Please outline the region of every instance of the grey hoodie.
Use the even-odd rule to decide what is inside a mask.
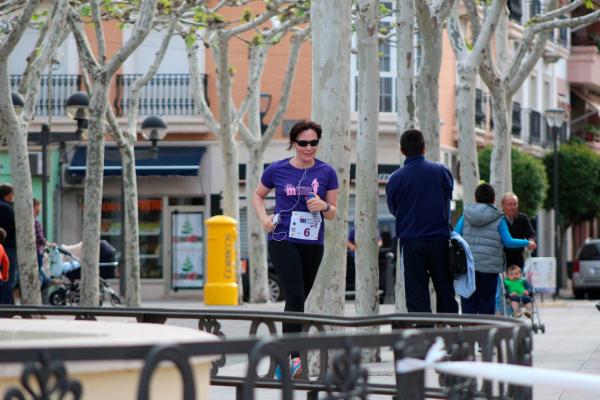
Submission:
[[[465,209],[464,214],[463,237],[467,242],[472,252],[476,271],[487,273],[499,273],[504,271],[505,267],[505,261],[502,240],[498,228],[504,214],[493,205],[480,203],[470,203]]]

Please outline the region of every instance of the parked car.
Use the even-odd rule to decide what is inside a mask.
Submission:
[[[570,277],[572,280],[572,288],[575,299],[583,299],[586,294],[594,290],[600,290],[600,239],[587,239],[578,251],[575,260],[567,264]]]
[[[383,302],[386,297],[393,302],[395,272],[394,263],[396,252],[397,243],[395,235],[395,221],[393,216],[389,215],[384,215],[379,217],[378,222],[378,227],[382,241],[382,245],[379,250],[379,279],[380,301]],[[277,274],[270,260],[268,260],[268,282],[270,298],[272,302],[285,300],[284,294]],[[346,287],[347,297],[353,298],[355,288],[353,264],[351,260],[347,260]],[[248,270],[249,265],[247,257],[242,256],[242,279],[244,294],[244,301],[248,301],[250,288]],[[354,223],[350,222],[350,229]],[[391,276],[391,281],[387,277]]]

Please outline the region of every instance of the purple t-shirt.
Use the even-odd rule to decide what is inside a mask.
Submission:
[[[306,204],[309,194],[316,192],[321,199],[325,200],[327,191],[338,189],[338,180],[334,169],[328,164],[317,159],[312,167],[305,169],[294,167],[290,162],[290,157],[273,163],[264,171],[261,182],[264,186],[270,189],[275,188],[275,212],[280,214],[280,221],[273,232],[268,235],[268,240],[287,240],[292,242],[308,244],[323,244],[324,228],[324,223],[321,223],[317,240],[306,240],[289,237],[291,215],[293,211],[309,212]]]

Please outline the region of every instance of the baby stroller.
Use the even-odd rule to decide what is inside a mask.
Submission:
[[[545,324],[542,323],[535,294],[535,289],[532,284],[531,274],[528,274],[526,268],[523,274],[529,286],[529,296],[531,300],[531,314],[529,318],[531,322],[531,327],[534,333],[538,333],[538,331],[545,334]],[[505,288],[504,281],[506,273],[501,274],[502,283],[502,298],[504,298],[502,314],[507,317],[513,317],[513,312],[510,298]],[[522,303],[520,307],[524,307]]]
[[[77,305],[80,301],[80,290],[81,268],[79,259],[69,251],[61,246],[46,250],[50,252],[54,251],[62,255],[65,262],[61,262],[59,267],[56,266],[57,262],[52,263],[51,273],[54,277],[59,278],[59,282],[55,289],[49,295],[49,303],[52,305]],[[101,307],[106,299],[110,300],[111,305],[116,306],[121,305],[122,301],[120,297],[105,279],[115,278],[115,271],[118,265],[116,257],[116,250],[107,241],[103,240],[100,243],[99,276],[99,303]]]

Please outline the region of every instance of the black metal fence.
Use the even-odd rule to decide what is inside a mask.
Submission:
[[[64,364],[73,361],[142,360],[144,364],[139,380],[137,398],[147,400],[153,371],[162,360],[172,361],[181,373],[184,399],[195,399],[195,384],[188,358],[196,356],[219,356],[213,364],[211,385],[234,387],[237,399],[253,399],[255,387],[279,390],[283,399],[292,399],[294,392],[304,391],[308,399],[318,399],[321,392],[329,399],[367,398],[371,395],[387,395],[396,399],[448,398],[453,399],[493,398],[498,399],[532,399],[531,388],[435,373],[437,382],[428,381],[425,371],[398,373],[395,369],[396,361],[409,357],[423,359],[431,346],[439,337],[445,341],[446,361],[474,360],[530,366],[532,345],[531,330],[525,324],[511,319],[476,316],[461,316],[446,314],[395,314],[353,318],[287,313],[217,310],[189,310],[102,308],[69,308],[0,306],[0,316],[5,318],[43,316],[47,318],[70,316],[82,320],[121,319],[143,323],[163,323],[174,320],[192,320],[199,329],[218,336],[223,340],[216,342],[183,343],[165,347],[148,345],[87,347],[51,347],[47,349],[35,349],[28,346],[7,346],[0,351],[0,363],[25,363],[22,375],[23,382],[33,376],[46,378],[39,386],[50,387],[54,377],[57,382],[53,390],[71,393],[73,398],[80,398],[85,387],[68,375]],[[393,349],[393,361],[388,363],[390,383],[375,383],[369,380],[369,371],[361,361],[360,350],[365,349]],[[282,368],[282,381],[274,380],[275,364],[287,365],[287,353],[298,350],[304,366],[309,365],[308,353],[315,353],[320,365],[310,377],[308,368],[303,368],[301,378],[292,380],[288,368]],[[227,376],[226,359],[233,355],[245,355],[248,366],[245,376]],[[248,325],[247,339],[228,339],[222,327],[229,321],[243,321]],[[302,324],[303,334],[277,337],[277,325],[283,321]],[[4,399],[20,399],[27,389],[18,385],[7,392]],[[383,333],[360,333],[359,328],[376,327]],[[259,366],[261,360],[269,361],[266,373]],[[241,335],[238,325],[233,335]],[[33,395],[35,399],[47,398]]]
[[[156,74],[143,88],[140,94],[140,99],[138,108],[140,115],[159,115],[163,116],[170,115],[192,115],[196,112],[194,102],[192,98],[191,78],[190,74]],[[116,82],[117,91],[114,103],[118,116],[122,116],[126,114],[129,108],[129,99],[131,87],[135,80],[141,76],[140,74],[125,74],[121,75],[117,75]],[[207,88],[208,84],[208,75],[204,74],[202,75],[205,91],[204,95],[208,102]]]
[[[54,74],[50,75],[42,75],[40,83],[39,95],[35,113],[39,116],[45,116],[49,115],[58,116],[62,116],[66,115],[66,109],[65,107],[66,101],[70,95],[80,90],[82,86],[82,79],[80,75],[72,74]],[[23,76],[19,74],[11,74],[10,79],[11,91],[18,91]],[[51,95],[49,98],[49,88]]]

